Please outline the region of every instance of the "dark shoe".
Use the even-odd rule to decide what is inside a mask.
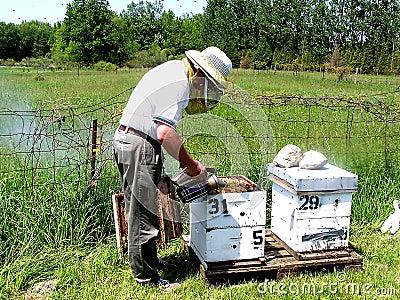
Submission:
[[[171,283],[167,280],[160,278],[153,278],[155,279],[151,279],[149,283],[151,286],[160,287],[165,291],[171,291],[172,289],[179,288],[181,285],[178,283]]]
[[[164,260],[160,259],[159,260],[157,264],[157,268],[158,270],[162,270],[165,269],[165,268],[167,264],[168,263]]]

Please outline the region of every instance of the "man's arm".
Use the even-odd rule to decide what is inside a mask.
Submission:
[[[176,130],[165,124],[157,121],[157,137],[159,141],[167,152],[173,157],[180,162],[181,166],[186,167],[189,172],[190,176],[200,176],[199,180],[205,180],[206,178],[207,172],[204,166],[198,161],[193,159],[187,151],[184,146]]]

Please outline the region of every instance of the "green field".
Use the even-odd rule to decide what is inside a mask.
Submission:
[[[229,102],[220,105],[202,121],[214,120],[217,116],[229,128],[234,128],[244,143],[228,144],[230,135],[225,132],[216,137],[206,132],[189,136],[186,141],[187,147],[196,158],[212,161],[220,174],[228,175],[233,170],[239,172],[243,156],[249,157],[246,175],[262,184],[267,190],[270,186],[261,171],[266,160],[270,162],[279,149],[290,142],[305,150],[311,148],[323,152],[331,162],[357,174],[359,178],[359,187],[353,198],[350,240],[352,246],[364,259],[364,272],[350,271],[300,275],[266,283],[253,281],[230,285],[206,286],[197,268],[190,263],[188,254],[181,246],[181,240],[171,242],[166,249],[160,249],[160,256],[169,262],[164,277],[183,283],[180,289],[166,294],[155,288],[144,288],[136,285],[126,260],[120,260],[116,249],[111,208],[111,195],[118,190],[117,174],[111,158],[109,144],[115,125],[132,89],[146,70],[127,70],[110,73],[86,70],[57,72],[17,68],[0,68],[0,255],[2,266],[0,273],[0,299],[45,299],[31,288],[41,281],[58,280],[56,288],[48,295],[49,299],[339,299],[396,299],[400,293],[400,254],[399,234],[381,234],[380,228],[384,220],[393,212],[392,201],[400,198],[399,185],[399,109],[400,97],[397,91],[400,86],[400,77],[359,75],[356,82],[351,76],[339,82],[334,74],[300,72],[296,77],[290,72],[278,71],[234,70],[230,79],[239,87],[248,92],[246,100],[235,105]],[[90,186],[90,135],[87,130],[93,119],[97,119],[100,127],[98,166],[103,165],[101,177]],[[30,138],[32,128],[41,130],[34,147]],[[316,293],[311,293],[300,288],[306,284],[316,286]],[[64,116],[63,122],[56,123],[54,118]],[[266,119],[271,131],[263,130]],[[247,149],[244,156],[240,151],[242,144]],[[347,285],[354,289],[338,289]],[[267,224],[270,210],[267,206]]]

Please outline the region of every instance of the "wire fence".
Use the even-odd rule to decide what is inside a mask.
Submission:
[[[278,150],[287,144],[297,144],[303,151],[313,149],[324,153],[330,162],[353,170],[370,169],[372,165],[390,169],[399,164],[400,117],[399,112],[398,91],[371,96],[349,97],[329,97],[259,96],[253,97],[243,92],[233,91],[230,98],[222,103],[210,113],[202,115],[184,117],[178,126],[178,130],[193,156],[205,162],[206,166],[216,168],[220,175],[246,175],[257,182],[266,183],[266,165],[272,161]],[[112,138],[126,100],[126,90],[124,92],[100,104],[84,107],[71,106],[29,111],[20,111],[8,109],[0,109],[0,177],[18,178],[23,181],[21,188],[33,190],[38,187],[47,187],[55,192],[77,183],[84,189],[89,190],[98,185],[107,186],[106,193],[118,192],[118,182],[112,149]],[[177,171],[176,164],[167,158],[165,166],[165,173]]]

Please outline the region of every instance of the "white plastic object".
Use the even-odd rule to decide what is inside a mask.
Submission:
[[[303,156],[303,157],[299,163],[299,167],[302,169],[316,170],[320,169],[327,164],[328,161],[326,157],[321,153],[317,151],[313,150],[308,150],[310,151],[305,152]]]
[[[302,158],[302,154],[301,150],[298,146],[290,144],[284,146],[277,154],[273,161],[273,164],[278,167],[281,167],[286,168],[298,166]]]
[[[388,231],[390,229],[391,234],[392,234],[396,233],[400,226],[400,209],[398,205],[399,204],[399,200],[394,200],[393,203],[394,209],[394,213],[391,214],[383,224],[381,228],[381,232],[384,233]]]

